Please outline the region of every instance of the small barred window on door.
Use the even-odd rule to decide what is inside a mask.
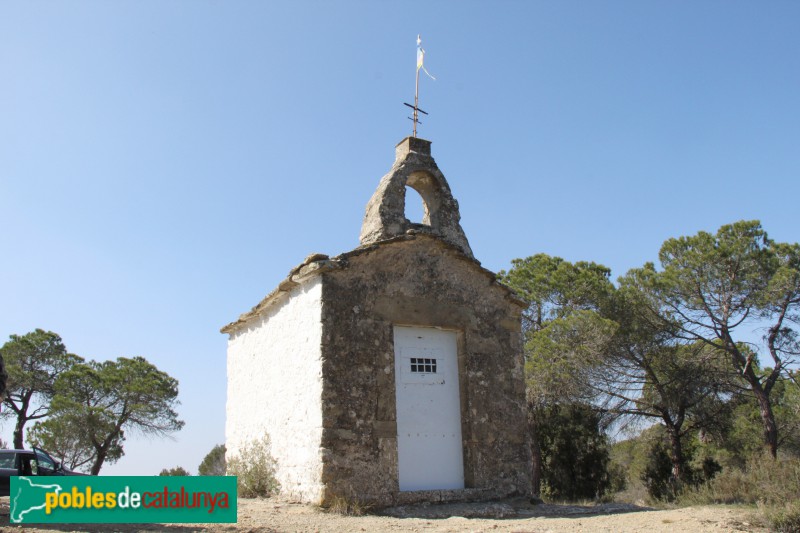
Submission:
[[[437,358],[410,358],[410,371],[413,373],[437,373]]]

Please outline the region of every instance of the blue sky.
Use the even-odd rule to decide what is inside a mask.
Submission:
[[[394,159],[394,145],[412,131],[403,102],[413,101],[416,35],[422,34],[427,68],[438,80],[421,79],[420,106],[430,113],[420,128],[461,206],[462,223],[477,258],[490,270],[507,268],[511,259],[539,253],[604,262],[616,276],[655,258],[663,240],[743,219],[760,219],[775,240],[797,242],[800,157],[800,3],[786,1],[538,2],[4,2],[0,12],[0,340],[41,327],[60,333],[71,352],[99,360],[140,354],[180,380],[184,429],[170,442],[130,437],[123,460],[102,470],[107,474],[151,474],[179,464],[193,472],[207,451],[224,439],[226,337],[217,330],[255,304],[310,252],[337,254],[356,247],[365,204]],[[12,425],[6,422],[0,436],[10,441]]]

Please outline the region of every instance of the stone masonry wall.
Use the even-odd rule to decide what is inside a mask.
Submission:
[[[333,259],[338,268],[323,272],[322,338],[324,383],[322,392],[323,430],[322,434],[324,499],[344,496],[383,505],[419,500],[433,501],[449,498],[489,498],[530,493],[530,453],[526,430],[523,365],[520,326],[521,302],[495,281],[494,276],[453,246],[426,235],[409,235],[356,250]],[[442,327],[459,330],[459,358],[466,489],[459,496],[431,490],[422,495],[398,491],[393,328],[394,324]]]

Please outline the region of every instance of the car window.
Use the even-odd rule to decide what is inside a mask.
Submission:
[[[15,455],[12,453],[0,453],[0,468],[7,468],[11,469],[15,468]]]
[[[36,450],[36,459],[39,467],[51,470],[56,470],[56,466],[53,460],[46,454],[37,449]]]
[[[21,475],[25,476],[38,475],[38,470],[35,459],[30,456],[20,456],[20,463]]]

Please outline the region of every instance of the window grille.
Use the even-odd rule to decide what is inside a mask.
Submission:
[[[437,358],[410,358],[410,369],[412,373],[437,373]]]

